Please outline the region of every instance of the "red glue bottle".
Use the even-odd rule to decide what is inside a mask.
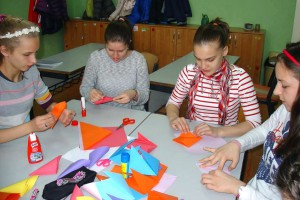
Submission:
[[[41,145],[38,138],[35,133],[33,133],[33,132],[29,134],[28,139],[28,143],[27,154],[29,163],[31,163],[32,164],[41,162],[43,159],[43,157]]]

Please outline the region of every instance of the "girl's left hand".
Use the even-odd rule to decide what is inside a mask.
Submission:
[[[136,95],[136,91],[134,90],[129,90],[125,91],[121,94],[113,98],[113,102],[114,101],[118,103],[123,104],[129,103],[132,99],[133,100]]]
[[[209,125],[205,123],[200,123],[202,124],[197,125],[194,129],[193,133],[198,136],[207,135],[215,137],[218,137],[219,136],[218,132],[218,128],[216,127],[209,126]]]
[[[206,188],[219,192],[227,193],[237,195],[239,190],[240,186],[244,186],[247,185],[243,182],[227,174],[221,170],[212,170],[207,174],[203,174],[201,180],[202,184],[206,186]]]
[[[75,111],[67,109],[65,109],[62,113],[60,117],[59,116],[59,120],[64,126],[68,126],[71,122],[76,114]]]

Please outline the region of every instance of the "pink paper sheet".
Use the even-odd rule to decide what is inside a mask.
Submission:
[[[192,146],[188,148],[186,146],[186,148],[189,152],[199,154],[203,153],[207,153],[207,151],[203,150],[204,147],[215,148],[221,147],[222,146],[227,143],[223,138],[219,138],[210,136],[203,135],[205,136],[201,136],[202,138],[201,140],[196,143]],[[178,133],[175,133],[175,137],[178,137],[180,133],[176,132]]]
[[[215,170],[218,168],[218,164],[220,163],[217,163],[214,165],[208,167],[202,168],[200,163],[196,163],[196,166],[199,168],[202,173],[208,173],[213,170]],[[226,162],[223,168],[223,171],[226,173],[230,175],[231,174],[229,170],[228,169],[228,168],[230,164],[229,162]]]
[[[98,143],[91,147],[91,149],[95,149],[102,146],[117,147],[122,145],[128,142],[127,136],[125,132],[124,127],[121,128],[117,130],[116,131],[117,127],[104,127],[104,128],[112,131],[112,133],[108,136]]]
[[[104,96],[103,98],[93,103],[96,105],[105,103],[113,101],[113,98],[112,97]]]

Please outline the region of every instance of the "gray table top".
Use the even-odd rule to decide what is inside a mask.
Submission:
[[[197,200],[201,199],[220,200],[235,199],[235,196],[206,189],[200,182],[202,173],[196,165],[200,159],[206,157],[211,154],[209,152],[201,153],[190,152],[182,146],[172,141],[176,132],[170,127],[168,119],[165,115],[152,114],[129,136],[137,137],[138,132],[157,145],[157,148],[152,151],[151,155],[155,156],[162,163],[168,166],[166,173],[177,176],[176,180],[170,188],[165,192],[168,194],[173,195],[185,200]],[[241,153],[240,161],[235,169],[230,173],[234,176],[239,179],[241,174],[242,162],[244,157],[244,153]],[[191,131],[199,122],[192,121],[190,124]],[[227,142],[233,138],[226,138]]]
[[[29,164],[27,158],[27,136],[12,141],[7,143],[0,144],[0,160],[1,158],[0,167],[1,172],[0,175],[0,188],[2,188],[20,181],[29,177],[29,174],[59,155],[62,155],[74,148],[79,146],[78,126],[71,126],[65,127],[58,122],[54,128],[37,134],[42,147],[44,158],[42,162],[35,164]],[[135,124],[129,125],[124,127],[125,133],[128,135],[142,123],[151,113],[149,112],[114,107],[103,105],[92,105],[91,103],[87,103],[87,116],[83,118],[81,115],[80,101],[76,100],[71,100],[68,104],[68,108],[75,110],[77,112],[75,119],[79,121],[83,121],[95,125],[105,127],[114,127],[120,125],[124,117],[134,118],[136,120]],[[38,180],[32,189],[20,199],[29,199],[33,189],[37,187],[40,191],[38,199],[42,199],[41,195],[45,184],[55,180],[60,173],[71,163],[64,159],[61,159],[58,173],[54,175],[39,176]]]
[[[45,72],[49,72],[63,74],[71,74],[83,68],[84,68],[91,53],[96,50],[104,48],[104,44],[94,43],[91,43],[84,45],[65,51],[49,57],[38,60],[37,65],[40,71]],[[56,66],[52,67],[48,67],[40,65],[38,65],[38,63],[61,63]]]
[[[160,84],[172,87],[174,87],[176,83],[179,74],[183,67],[189,64],[195,63],[195,58],[193,52],[190,53],[180,58],[175,61],[156,71],[150,74],[149,77],[152,85],[153,84]],[[238,56],[233,56],[227,55],[226,58],[229,62],[229,63],[233,64],[236,63],[239,58]]]

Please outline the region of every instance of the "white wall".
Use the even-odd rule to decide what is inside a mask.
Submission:
[[[293,42],[300,41],[300,0],[297,0],[296,5],[295,13],[294,22],[293,32],[292,37],[292,41],[290,42]]]

